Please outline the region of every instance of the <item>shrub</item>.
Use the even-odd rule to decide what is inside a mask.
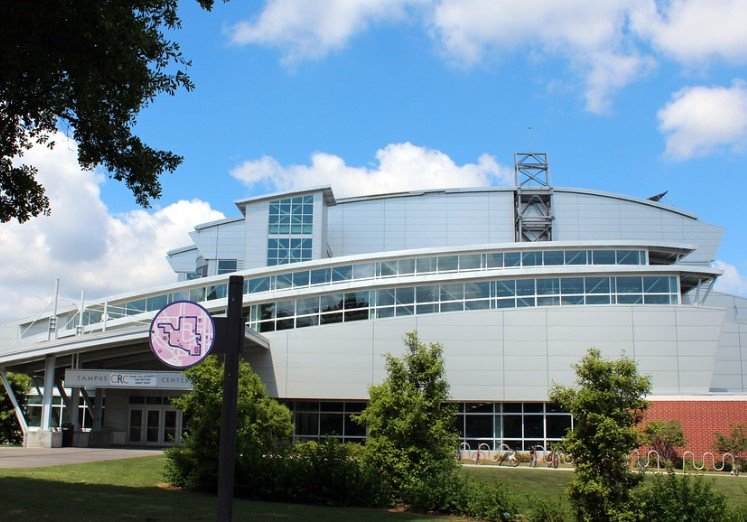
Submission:
[[[670,467],[666,475],[652,475],[650,483],[636,490],[633,497],[636,508],[637,520],[643,521],[672,522],[688,521],[693,522],[709,522],[725,520],[727,509],[726,498],[722,493],[712,490],[712,481],[707,480],[701,475],[685,474],[677,475]]]
[[[567,520],[568,514],[563,504],[563,499],[560,498],[553,502],[548,499],[540,498],[534,501],[531,509],[526,518],[527,522],[563,522]]]
[[[0,420],[0,444],[19,444],[23,442],[23,434],[17,419],[14,408],[7,393],[0,386]],[[26,400],[30,382],[30,378],[27,374],[7,372],[6,375],[12,390],[21,408],[25,409]]]
[[[383,497],[407,504],[419,511],[441,510],[445,501],[441,496],[441,486],[454,479],[457,469],[454,453],[458,441],[454,426],[455,405],[449,404],[449,385],[446,377],[441,345],[432,343],[428,345],[422,343],[413,331],[405,336],[406,353],[401,357],[386,355],[387,376],[382,383],[371,387],[369,405],[355,420],[367,426],[369,435],[363,459],[372,474],[379,474]]]
[[[208,356],[202,363],[189,369],[185,373],[192,383],[194,389],[180,397],[172,400],[173,405],[182,410],[187,423],[187,432],[181,446],[168,449],[167,478],[173,485],[211,491],[217,487],[221,408],[222,402],[223,366],[215,356]],[[293,429],[289,410],[267,395],[264,384],[245,362],[241,362],[239,369],[239,382],[237,412],[237,433],[236,484],[252,480],[245,475],[253,473],[260,467],[263,455],[275,453],[281,446],[288,444]]]
[[[569,495],[579,521],[600,521],[619,520],[627,516],[631,509],[631,492],[641,479],[640,475],[633,473],[628,469],[628,456],[638,445],[639,433],[635,427],[641,420],[648,404],[643,397],[650,391],[650,380],[638,374],[635,361],[625,358],[615,361],[604,361],[599,350],[591,349],[581,362],[575,366],[578,386],[574,388],[554,386],[550,394],[550,400],[560,405],[574,416],[574,430],[564,437],[563,446],[573,457],[576,467],[575,474],[569,488]]]
[[[676,455],[676,448],[685,446],[687,444],[684,436],[684,432],[680,422],[676,420],[672,420],[668,422],[660,420],[656,420],[647,423],[643,430],[643,442],[651,446],[659,455],[664,463],[672,463]]]

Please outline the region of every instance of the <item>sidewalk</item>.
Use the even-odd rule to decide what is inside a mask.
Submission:
[[[43,467],[69,464],[133,458],[138,457],[163,455],[162,449],[85,448],[32,448],[10,447],[0,447],[0,468],[22,468]]]

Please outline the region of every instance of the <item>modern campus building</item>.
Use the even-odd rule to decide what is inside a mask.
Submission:
[[[730,422],[747,421],[747,300],[710,291],[720,272],[712,267],[723,229],[657,201],[589,190],[553,187],[544,153],[516,154],[516,183],[514,187],[432,190],[337,199],[329,186],[238,200],[239,216],[198,225],[190,235],[193,244],[167,253],[178,282],[46,312],[0,326],[0,368],[37,376],[23,422],[28,445],[59,445],[58,427],[69,419],[75,426],[75,445],[172,444],[181,437],[182,417],[167,400],[189,388],[188,380],[158,363],[148,347],[149,321],[167,303],[185,299],[197,301],[215,315],[225,311],[228,274],[244,275],[244,305],[248,326],[259,335],[249,336],[245,356],[272,394],[293,409],[297,438],[337,437],[360,441],[366,433],[349,418],[364,407],[370,385],[385,377],[384,353],[402,353],[404,332],[417,331],[422,340],[442,343],[452,396],[459,406],[458,424],[463,438],[473,448],[482,442],[493,448],[503,443],[519,448],[558,441],[574,421],[547,401],[552,383],[573,384],[573,365],[593,346],[609,357],[629,356],[653,382],[653,412],[664,418],[682,418],[693,449],[709,448],[714,430],[727,431]],[[71,404],[80,413],[68,417]]]

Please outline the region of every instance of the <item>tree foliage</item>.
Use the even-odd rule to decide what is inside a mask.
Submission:
[[[160,197],[159,175],[165,171],[174,171],[182,159],[171,152],[153,149],[132,133],[137,114],[160,93],[173,95],[179,88],[192,89],[193,85],[184,70],[190,64],[183,56],[177,43],[169,40],[164,33],[180,28],[176,0],[135,0],[131,2],[88,0],[27,0],[0,2],[0,18],[4,22],[0,34],[0,192],[0,223],[15,218],[22,223],[35,215],[50,213],[49,202],[43,188],[35,178],[36,168],[13,161],[36,143],[51,145],[50,136],[57,128],[65,128],[78,145],[78,161],[83,168],[104,167],[114,179],[124,182],[140,205],[148,206],[150,199]],[[197,0],[203,8],[210,10],[214,0]]]
[[[747,424],[737,424],[731,426],[731,434],[729,435],[718,433],[715,434],[716,442],[712,447],[722,453],[731,453],[734,457],[735,464],[737,467],[736,473],[741,465],[742,457],[742,453],[747,451]]]
[[[212,490],[217,486],[222,401],[223,397],[223,365],[216,356],[208,356],[203,362],[185,371],[194,388],[184,395],[172,400],[172,404],[183,411],[188,432],[182,445],[169,450],[169,479],[174,485]],[[268,396],[261,380],[251,369],[247,363],[242,361],[239,368],[239,381],[237,407],[237,453],[236,470],[238,475],[248,472],[254,463],[259,461],[263,454],[270,453],[289,441],[293,431],[290,412],[287,408]]]
[[[560,405],[574,416],[574,429],[564,438],[564,448],[573,455],[576,466],[576,471],[568,491],[579,521],[607,521],[624,519],[630,512],[631,492],[642,478],[628,470],[628,454],[638,446],[638,432],[635,426],[640,422],[648,405],[644,397],[650,390],[649,378],[638,375],[636,362],[625,358],[613,361],[604,361],[599,350],[592,348],[576,367],[577,387],[554,386],[550,394],[550,400]]]
[[[656,420],[647,423],[644,428],[643,433],[644,442],[652,447],[660,456],[666,462],[672,462],[675,456],[676,448],[682,447],[686,445],[686,441],[681,423],[677,420],[671,420],[667,422],[660,420]]]
[[[408,332],[404,339],[406,350],[403,356],[386,355],[387,376],[382,383],[370,388],[370,403],[356,419],[369,428],[364,457],[366,464],[380,474],[386,497],[424,509],[440,509],[444,500],[442,495],[443,487],[451,481],[457,468],[454,453],[457,443],[457,434],[454,429],[455,407],[449,403],[449,385],[445,375],[442,345],[434,343],[423,344],[414,332]]]
[[[725,495],[713,489],[713,481],[706,480],[703,476],[688,474],[677,475],[670,466],[666,475],[654,474],[645,485],[637,489],[634,494],[634,501],[636,508],[636,520],[643,522],[653,521],[662,522],[680,522],[684,521],[699,522],[712,522],[729,520],[727,513],[727,500]]]
[[[4,389],[0,388],[2,396],[0,403],[0,444],[20,444],[23,440],[23,434],[17,419],[14,408],[10,399]],[[25,408],[27,393],[29,389],[30,381],[30,377],[25,374],[7,372],[6,375],[15,396],[21,408]]]

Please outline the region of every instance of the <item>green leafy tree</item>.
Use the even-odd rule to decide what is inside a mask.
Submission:
[[[568,433],[563,441],[564,449],[572,453],[576,466],[576,471],[569,487],[570,498],[578,519],[584,521],[595,521],[626,520],[631,514],[631,492],[641,479],[640,475],[630,472],[628,468],[628,454],[638,446],[639,433],[635,426],[641,421],[648,404],[644,398],[651,386],[648,378],[638,374],[636,363],[628,358],[611,361],[604,360],[598,349],[591,349],[576,367],[577,387],[567,387],[556,385],[551,390],[550,399],[572,413],[574,420],[574,430]]]
[[[687,444],[682,426],[680,422],[676,420],[671,420],[667,422],[660,420],[655,420],[646,424],[643,431],[643,442],[651,446],[660,456],[666,463],[672,463],[676,453],[676,448],[682,447]]]
[[[167,454],[169,460],[167,473],[170,481],[178,486],[212,490],[217,486],[220,434],[220,424],[223,393],[223,364],[214,356],[208,356],[203,362],[185,371],[193,386],[192,390],[184,395],[172,400],[172,404],[182,410],[187,423],[187,434],[182,445],[170,449]],[[268,396],[264,384],[247,363],[242,361],[239,368],[239,381],[237,407],[237,484],[244,482],[240,475],[249,472],[261,462],[262,455],[272,452],[289,441],[293,431],[290,412],[287,408]]]
[[[445,501],[445,489],[454,478],[457,467],[454,455],[458,437],[454,429],[455,407],[449,403],[449,385],[445,375],[442,345],[434,343],[423,344],[414,332],[408,332],[404,339],[406,350],[403,356],[386,355],[387,376],[382,383],[369,388],[370,401],[367,407],[356,419],[369,429],[364,457],[366,465],[380,474],[385,495],[393,500],[409,504],[418,509],[440,509]]]
[[[150,199],[160,197],[159,174],[174,170],[183,160],[172,152],[153,149],[132,133],[137,114],[160,93],[173,95],[179,88],[192,89],[193,85],[184,70],[190,64],[182,55],[178,44],[168,39],[165,34],[180,27],[176,0],[136,0],[129,2],[90,0],[26,0],[0,2],[0,20],[4,21],[0,35],[0,198],[0,223],[15,218],[22,223],[35,215],[50,213],[49,202],[42,187],[35,178],[36,168],[13,161],[37,142],[53,146],[49,136],[61,127],[78,143],[78,163],[87,170],[102,165],[113,178],[126,184],[139,204],[148,207]],[[204,9],[211,10],[214,0],[197,0]]]
[[[741,466],[742,457],[742,453],[747,451],[747,425],[743,424],[731,425],[731,435],[727,435],[719,433],[715,433],[716,441],[713,448],[722,453],[730,453],[734,456],[735,462],[735,472],[738,473]]]
[[[666,475],[658,474],[652,475],[645,485],[638,488],[634,493],[634,501],[636,508],[636,519],[645,522],[653,521],[660,522],[680,522],[684,521],[699,522],[710,522],[730,520],[727,514],[727,500],[725,495],[713,489],[713,481],[706,480],[703,476],[688,474],[677,475],[670,466]]]
[[[3,389],[0,404],[0,444],[20,444],[23,440],[23,434],[17,419],[14,408],[7,394]],[[30,379],[29,375],[9,372],[6,375],[16,398],[21,408],[25,408],[27,393],[29,389]]]

